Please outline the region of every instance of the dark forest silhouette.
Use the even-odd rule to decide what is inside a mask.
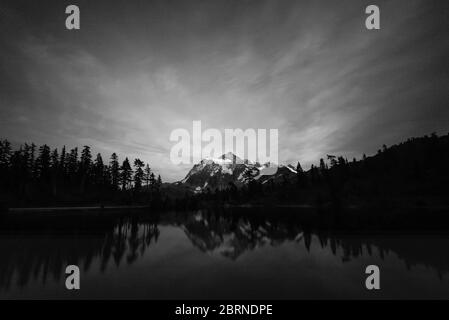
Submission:
[[[361,160],[349,160],[341,156],[327,155],[326,159],[321,158],[318,165],[312,165],[310,170],[304,171],[298,161],[296,175],[282,175],[262,182],[250,179],[246,187],[238,188],[232,183],[225,189],[207,190],[203,193],[192,196],[187,194],[182,198],[177,200],[177,208],[203,208],[205,204],[219,206],[228,205],[252,205],[256,206],[287,205],[307,205],[315,207],[332,207],[336,209],[354,206],[395,207],[410,207],[414,208],[433,207],[449,207],[449,166],[449,135],[439,137],[435,134],[418,138],[412,138],[402,143],[389,147],[383,146],[374,156],[368,157],[364,154]]]
[[[162,184],[161,177],[154,174],[149,165],[136,158],[132,163],[127,157],[121,163],[114,152],[109,160],[106,165],[99,153],[93,161],[89,146],[85,146],[78,156],[78,149],[53,151],[46,144],[38,148],[33,144],[24,144],[14,151],[7,140],[0,141],[0,203],[7,207],[22,206],[53,205],[114,204],[127,205],[142,204],[161,209],[187,210],[214,206],[218,207],[246,205],[261,206],[284,205],[306,205],[316,207],[326,207],[341,208],[366,205],[388,207],[447,207],[449,203],[447,196],[449,187],[449,135],[439,137],[434,134],[418,138],[412,138],[402,143],[389,147],[383,146],[376,155],[349,160],[341,156],[328,155],[305,172],[298,161],[296,175],[278,175],[276,179],[254,180],[248,174],[248,184],[238,189],[232,182],[225,188],[213,190],[207,189],[198,195],[182,184]]]
[[[0,200],[11,206],[44,205],[64,204],[69,205],[114,203],[129,204],[134,202],[145,203],[154,202],[160,200],[160,189],[162,182],[160,175],[156,176],[148,164],[144,164],[140,159],[136,159],[132,162],[126,157],[120,164],[118,155],[114,152],[106,164],[99,152],[93,160],[90,146],[84,146],[80,153],[77,147],[67,151],[64,146],[60,152],[56,149],[51,150],[47,144],[37,147],[34,143],[21,145],[17,150],[13,150],[9,141],[3,139],[0,143]]]

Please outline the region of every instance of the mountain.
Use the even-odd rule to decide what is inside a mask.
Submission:
[[[267,163],[262,165],[257,162],[254,163],[248,160],[244,160],[229,152],[218,158],[207,158],[202,160],[191,169],[183,180],[177,183],[179,185],[184,185],[189,187],[197,193],[204,191],[208,189],[213,190],[219,189],[219,190],[227,188],[233,184],[237,187],[241,187],[253,179],[263,184],[271,180],[276,181],[280,181],[284,179],[291,179],[296,175],[296,171],[294,167],[290,165],[286,166]]]

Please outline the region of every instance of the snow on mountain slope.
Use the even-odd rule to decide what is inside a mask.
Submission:
[[[296,170],[290,165],[286,166],[267,163],[262,166],[258,163],[253,163],[247,160],[243,160],[231,153],[227,153],[218,158],[207,158],[202,160],[192,168],[182,181],[180,182],[190,187],[196,192],[201,192],[207,190],[223,189],[227,188],[232,184],[238,187],[245,185],[251,179],[257,180],[264,183],[271,180],[278,181],[284,177],[288,178],[296,174]]]

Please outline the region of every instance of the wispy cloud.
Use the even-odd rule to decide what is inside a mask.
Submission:
[[[373,152],[384,143],[390,144],[408,137],[447,129],[448,110],[444,105],[444,94],[447,90],[448,75],[441,71],[442,62],[448,51],[438,5],[432,6],[423,1],[380,1],[382,29],[374,32],[364,29],[364,1],[341,1],[333,3],[326,1],[189,1],[189,5],[152,3],[136,5],[108,5],[108,11],[101,10],[101,2],[81,2],[83,17],[82,30],[77,34],[56,26],[61,20],[51,5],[45,10],[38,28],[28,28],[31,13],[11,2],[2,11],[8,24],[1,33],[3,49],[0,55],[0,135],[16,141],[31,141],[59,146],[91,145],[106,156],[113,152],[147,161],[169,181],[182,178],[188,168],[171,165],[169,160],[170,132],[178,127],[191,128],[192,120],[201,120],[204,127],[225,128],[279,128],[280,160],[284,162],[301,161],[306,167],[328,153],[343,154],[350,157]]]

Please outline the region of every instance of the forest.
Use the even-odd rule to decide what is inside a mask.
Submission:
[[[84,146],[80,153],[74,148],[67,152],[65,148],[52,150],[46,145],[37,147],[33,144],[24,144],[14,151],[7,140],[0,141],[0,201],[3,207],[109,205],[145,205],[159,209],[189,210],[207,207],[250,206],[301,206],[343,208],[358,207],[401,207],[414,208],[437,207],[449,207],[449,168],[449,135],[439,136],[433,134],[411,139],[389,147],[384,145],[373,155],[349,160],[343,156],[327,155],[308,170],[303,170],[299,161],[296,166],[297,175],[282,175],[262,181],[250,179],[244,187],[238,188],[232,182],[225,188],[195,193],[185,185],[178,183],[162,183],[162,179],[152,171],[149,165],[138,159],[131,161],[126,157],[120,164],[117,154],[113,153],[106,164],[99,153],[93,160],[89,146]]]
[[[62,150],[52,149],[47,145],[37,147],[34,143],[21,145],[17,150],[13,150],[9,141],[3,139],[0,143],[0,202],[10,207],[19,206],[68,206],[116,204],[124,204],[157,202],[160,198],[160,190],[162,183],[160,175],[156,176],[149,165],[136,158],[133,162],[126,158],[120,163],[116,153],[112,154],[106,164],[99,152],[93,160],[90,146],[84,146],[80,153],[77,147],[67,151],[64,146]]]
[[[178,207],[182,208],[186,206],[191,208],[202,207],[206,202],[210,205],[246,205],[267,207],[280,205],[289,206],[330,207],[337,209],[354,207],[387,208],[417,208],[432,207],[447,208],[449,204],[449,135],[439,137],[434,133],[420,138],[411,138],[404,142],[388,147],[384,145],[372,156],[363,155],[361,159],[348,159],[341,156],[329,155],[320,159],[318,163],[305,172],[298,161],[296,167],[297,175],[286,175],[264,181],[250,180],[246,187],[240,189],[231,183],[228,188],[221,190],[207,190],[203,193],[193,196],[187,196],[178,201]]]

